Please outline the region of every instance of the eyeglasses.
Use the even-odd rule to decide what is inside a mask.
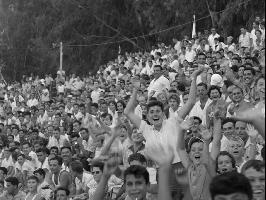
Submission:
[[[95,173],[96,175],[100,174],[100,171],[95,171],[91,173],[94,175]]]

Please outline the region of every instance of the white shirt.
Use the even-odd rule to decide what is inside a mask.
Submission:
[[[160,131],[155,130],[153,126],[149,125],[143,120],[141,121],[140,128],[139,130],[142,132],[144,137],[146,141],[146,145],[144,146],[148,147],[149,145],[153,145],[159,142],[164,146],[171,146],[174,150],[174,158],[173,163],[175,163],[180,162],[180,158],[177,152],[177,144],[178,134],[178,130],[180,130],[179,125],[178,127],[177,117],[171,117],[169,118],[164,120]]]
[[[207,108],[210,104],[213,101],[209,99],[208,99],[203,109],[201,107],[200,100],[196,102],[189,115],[189,117],[197,116],[198,117],[202,120],[202,125],[206,125],[206,118]]]
[[[215,38],[219,38],[220,36],[220,35],[216,33],[215,35],[211,34],[210,36],[209,34],[208,41],[210,46],[212,47],[216,44],[214,44],[214,40]]]
[[[155,95],[153,96],[156,96],[164,90],[166,89],[167,91],[170,87],[170,83],[169,80],[162,75],[163,76],[160,76],[157,80],[153,79],[150,83],[150,84],[148,88],[148,96],[150,96],[151,91],[155,91]]]
[[[192,48],[189,52],[189,50],[186,51],[185,58],[188,62],[193,62],[196,56],[196,53]]]
[[[250,47],[251,43],[250,45],[250,40],[251,36],[249,32],[248,33],[247,31],[245,35],[241,34],[239,38],[239,41],[240,47]]]
[[[92,102],[94,103],[98,103],[101,92],[103,91],[105,91],[99,88],[97,90],[93,90],[91,93]]]
[[[81,180],[76,177],[75,180],[76,190],[80,190],[81,189],[84,191],[86,191],[86,189],[91,181],[93,180],[93,175],[89,174],[90,173],[83,172],[82,179],[83,180]]]

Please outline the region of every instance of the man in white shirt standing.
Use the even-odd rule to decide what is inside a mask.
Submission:
[[[94,83],[94,89],[91,93],[92,102],[94,103],[98,103],[100,96],[101,92],[103,92],[103,91],[99,86],[99,81],[95,80]]]
[[[251,36],[249,32],[247,32],[246,28],[243,27],[239,30],[241,31],[241,35],[239,37],[239,41],[240,47],[250,48],[252,44],[252,40]]]
[[[219,38],[220,36],[216,31],[215,27],[214,29],[213,27],[211,30],[211,35],[209,35],[208,40],[210,46],[213,50],[215,48],[215,44],[214,40],[215,38]]]
[[[154,68],[154,72],[153,74],[154,78],[150,83],[149,87],[148,88],[148,96],[150,97],[154,96],[156,97],[157,95],[165,90],[168,90],[170,87],[170,83],[168,79],[163,76],[162,67],[159,65],[155,65]]]

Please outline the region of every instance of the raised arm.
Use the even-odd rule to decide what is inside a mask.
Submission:
[[[191,80],[192,80],[190,88],[189,97],[187,103],[182,107],[178,113],[178,115],[181,119],[185,119],[185,118],[189,113],[193,107],[196,102],[196,80],[199,74],[200,76],[201,72],[202,74],[203,68],[201,68],[193,72]]]
[[[178,136],[177,143],[177,151],[180,157],[182,163],[185,168],[188,169],[190,162],[189,156],[187,152],[186,153],[185,142],[185,135],[186,131],[190,128],[192,124],[192,120],[188,119],[188,120],[182,122],[181,125],[181,130]]]
[[[105,197],[107,189],[108,181],[113,173],[117,170],[118,164],[119,163],[117,158],[113,157],[114,158],[110,158],[105,164],[102,176],[100,181],[93,196],[92,200],[103,200]]]
[[[164,144],[158,142],[156,144],[146,147],[146,152],[149,158],[151,158],[159,167],[159,179],[158,186],[159,184],[158,195],[158,200],[172,200],[170,189],[169,181],[170,179],[170,174],[171,164],[173,160],[174,156],[173,149],[172,149]]]
[[[265,114],[263,114],[261,110],[256,108],[251,108],[241,112],[238,112],[236,116],[232,116],[235,120],[240,121],[246,122],[252,124],[259,133],[263,138],[265,141]]]
[[[221,147],[222,131],[221,126],[222,128],[222,122],[220,118],[218,119],[214,118],[213,136],[213,138],[211,152],[211,158],[214,162],[215,161],[220,151]]]
[[[139,81],[134,81],[133,84],[134,87],[132,95],[124,111],[124,114],[128,117],[131,122],[132,123],[138,128],[140,128],[141,118],[137,115],[135,113],[135,109],[137,105],[137,92],[140,84]]]

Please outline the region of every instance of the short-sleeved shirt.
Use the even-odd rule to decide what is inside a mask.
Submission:
[[[144,120],[141,121],[140,130],[143,134],[144,137],[146,141],[146,148],[148,145],[152,145],[155,143],[160,142],[164,145],[170,144],[168,145],[174,148],[174,159],[173,163],[175,163],[180,162],[180,158],[177,152],[177,148],[178,130],[180,130],[177,117],[171,117],[169,118],[164,120],[160,131],[157,131],[152,125],[148,125]]]

